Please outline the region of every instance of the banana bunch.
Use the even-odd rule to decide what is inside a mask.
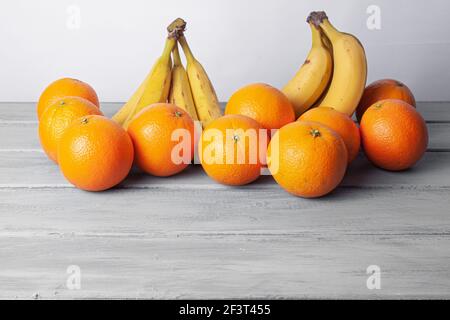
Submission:
[[[324,12],[312,12],[307,19],[312,33],[312,47],[305,62],[291,80],[284,86],[283,91],[295,107],[297,117],[310,108],[318,106],[328,106],[351,116],[356,109],[365,87],[367,75],[367,64],[364,49],[358,39],[353,35],[336,30],[331,24]]]
[[[186,23],[183,19],[178,18],[168,26],[168,35],[162,55],[155,63],[150,72],[136,91],[128,101],[112,118],[126,129],[133,118],[144,108],[155,103],[169,102],[176,105],[189,113],[193,120],[200,120],[204,127],[211,121],[221,116],[221,111],[217,96],[209,78],[203,67],[194,57],[188,45],[184,34]],[[181,45],[186,57],[187,63],[186,70],[183,66],[179,52],[178,43]]]
[[[169,94],[172,74],[171,75],[172,66],[171,53],[176,44],[176,32],[167,37],[164,49],[162,55],[154,64],[150,72],[129,100],[125,104],[112,118],[114,120],[126,129],[131,121],[137,113],[150,104],[161,102],[166,102]]]

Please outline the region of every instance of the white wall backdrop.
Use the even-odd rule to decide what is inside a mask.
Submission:
[[[403,81],[409,85],[419,100],[441,101],[450,99],[450,2],[445,0],[369,0],[342,0],[338,1],[316,0],[303,1],[297,0],[117,0],[2,0],[0,15],[0,101],[35,101],[45,86],[54,79],[66,76],[75,77],[90,83],[97,91],[102,101],[125,101],[144,77],[162,50],[166,34],[165,27],[177,16],[183,17],[188,23],[187,37],[195,54],[209,73],[221,100],[226,100],[233,91],[245,84],[253,82],[265,82],[280,87],[293,75],[303,61],[310,47],[310,32],[305,20],[310,11],[324,9],[337,28],[357,35],[366,47],[369,65],[369,81],[384,77],[392,77]],[[381,29],[372,31],[366,26],[370,14],[366,11],[371,4],[380,7]],[[77,9],[81,13],[77,20]]]

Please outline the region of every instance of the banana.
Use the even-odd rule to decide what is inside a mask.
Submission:
[[[126,129],[131,121],[138,112],[148,105],[159,102],[166,102],[169,94],[171,77],[171,67],[172,69],[171,53],[176,43],[177,34],[169,34],[166,40],[164,51],[161,56],[154,64],[149,74],[131,98],[113,117],[113,118]]]
[[[321,28],[332,44],[333,52],[334,66],[332,79],[328,90],[319,106],[328,106],[351,116],[354,112],[359,102],[365,87],[367,76],[367,63],[364,49],[359,40],[351,34],[340,32],[331,25],[325,12],[312,12],[308,19]]]
[[[329,51],[331,56],[333,57],[333,48],[331,43],[327,36],[326,36],[322,30],[322,29],[319,28],[321,35],[321,39],[324,45],[328,50]]]
[[[183,34],[181,33],[178,40],[183,50],[187,60],[187,65],[186,69],[198,117],[204,127],[210,122],[222,115],[217,96],[212,84],[207,74],[201,64],[197,61],[193,55]]]
[[[172,76],[171,87],[169,97],[169,102],[179,107],[188,112],[191,117],[196,122],[198,119],[194,102],[188,77],[185,68],[183,67],[178,48],[178,45],[176,44],[172,52],[174,64],[172,70]]]
[[[282,90],[294,106],[296,115],[298,117],[312,106],[321,96],[327,87],[331,78],[333,66],[332,57],[329,50],[323,40],[320,28],[316,26],[308,20],[311,29],[312,37],[312,47],[304,63],[297,72],[295,76],[290,80]]]
[[[135,110],[136,106],[144,92],[150,79],[151,79],[152,73],[150,72],[138,88],[131,97],[121,108],[117,113],[113,115],[112,119],[121,125],[125,122],[131,112]]]
[[[322,102],[327,93],[331,83],[331,81],[333,74],[333,69],[331,73],[330,79],[325,89],[322,93],[318,100],[310,107],[310,109],[318,107]],[[329,52],[331,56],[331,57],[333,61],[333,50],[332,45],[330,41],[321,29],[320,30],[321,34],[321,38],[323,43]]]

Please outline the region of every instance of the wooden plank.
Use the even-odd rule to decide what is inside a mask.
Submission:
[[[349,187],[376,188],[408,188],[412,189],[441,188],[450,188],[450,152],[428,152],[424,157],[414,168],[403,172],[390,172],[376,168],[361,154],[348,169],[346,176],[340,186]],[[58,166],[46,158],[45,154],[37,152],[0,152],[0,188],[31,188],[54,187],[72,187],[64,178],[60,172]],[[120,186],[127,188],[163,189],[187,190],[192,188],[201,189],[239,190],[252,189],[279,188],[270,176],[262,176],[255,183],[238,188],[224,186],[214,182],[205,174],[200,165],[192,165],[185,171],[175,176],[164,178],[151,176],[134,169],[130,175]]]
[[[427,124],[429,135],[429,139],[428,150],[443,151],[450,151],[450,123],[429,123]]]
[[[32,102],[0,102],[0,122],[11,121],[37,121],[36,114],[36,103]],[[418,102],[417,108],[426,120],[432,122],[450,122],[450,102]],[[101,109],[106,116],[110,117],[124,104],[120,102],[112,103],[103,102],[105,103],[101,103]],[[224,108],[226,103],[222,103],[222,107]]]
[[[37,122],[36,107],[36,102],[0,102],[0,122]],[[111,117],[117,109],[118,110],[124,104],[120,103],[101,103],[100,109],[106,116]]]
[[[189,235],[194,232],[204,236],[211,234],[247,235],[272,234],[332,238],[360,236],[415,236],[420,239],[421,235],[447,239],[450,234],[450,217],[447,210],[450,203],[450,189],[429,190],[340,188],[325,198],[305,199],[292,196],[280,189],[231,189],[226,191],[213,189],[157,190],[135,189],[118,189],[100,193],[85,192],[75,189],[45,188],[41,189],[0,189],[0,235],[12,237],[45,237],[77,235],[95,237],[139,238],[143,237]]]
[[[422,191],[371,189],[341,189],[324,199],[308,200],[293,197],[279,190],[231,190],[226,193],[216,190],[117,190],[105,193],[89,193],[71,189],[49,189],[36,190],[0,190],[0,298],[31,298],[36,292],[43,298],[246,298],[361,298],[450,297],[450,241],[449,190]],[[67,277],[66,268],[70,265],[80,266],[82,273],[81,290],[68,290],[65,285]],[[377,264],[381,269],[381,290],[368,290],[366,286],[366,267]]]
[[[29,149],[36,150],[40,149],[40,144],[38,134],[37,123],[22,123],[14,122],[10,123],[0,122],[0,152],[2,149],[13,150],[18,150]],[[429,123],[428,126],[430,139],[429,140],[429,150],[450,150],[450,123]]]
[[[417,102],[417,108],[419,112],[420,112],[427,122],[450,122],[450,102]]]

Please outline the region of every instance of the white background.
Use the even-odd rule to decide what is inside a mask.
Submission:
[[[336,28],[355,34],[363,43],[367,52],[369,67],[369,81],[385,77],[391,77],[405,82],[414,92],[417,99],[435,101],[450,100],[450,2],[443,0],[411,1],[403,0],[343,0],[339,1],[263,0],[125,0],[2,0],[0,15],[0,101],[36,101],[45,86],[55,79],[66,76],[75,77],[90,83],[97,91],[102,101],[125,101],[143,79],[162,50],[166,33],[165,26],[178,16],[188,21],[187,37],[194,53],[207,70],[217,90],[220,100],[225,101],[233,91],[245,84],[256,82],[265,82],[280,87],[293,75],[303,61],[310,47],[310,32],[305,20],[311,10],[325,10]],[[369,30],[366,23],[370,15],[366,11],[371,4],[381,8],[381,30]],[[71,4],[80,8],[80,28],[71,28]]]

